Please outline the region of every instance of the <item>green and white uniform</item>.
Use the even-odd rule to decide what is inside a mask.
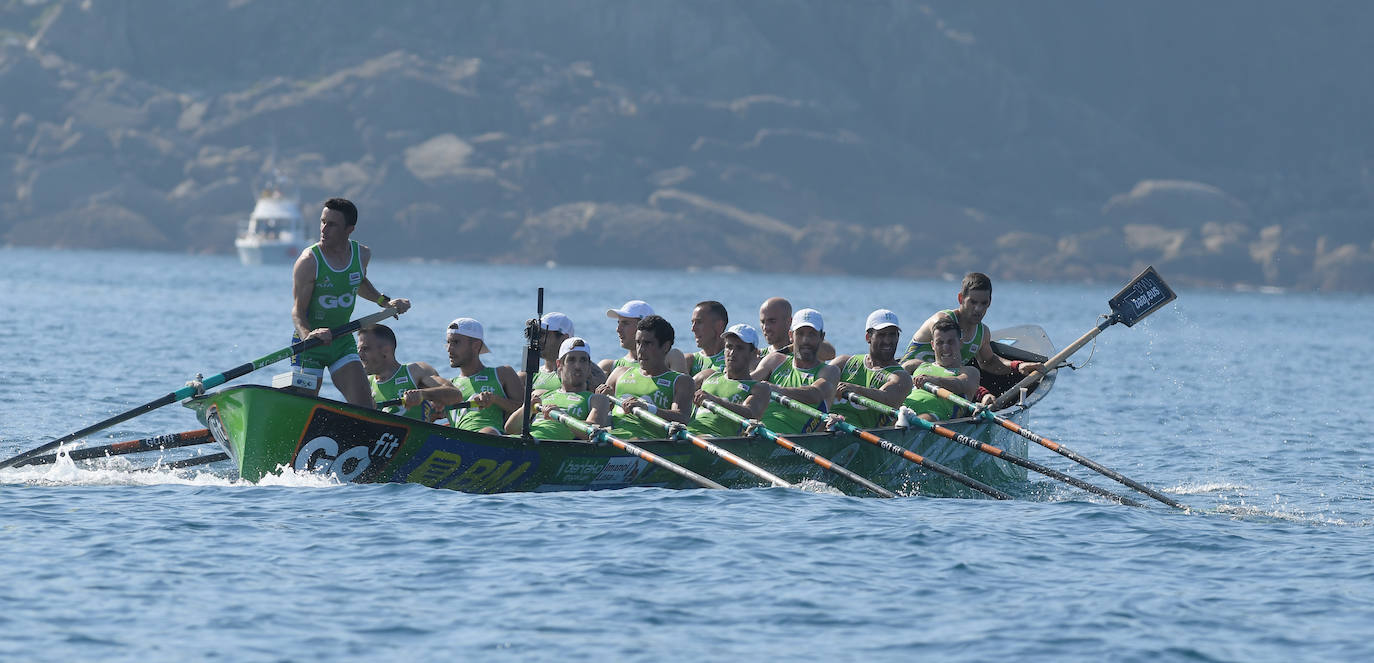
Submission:
[[[762,425],[774,432],[782,435],[812,432],[820,427],[821,421],[786,407],[776,402],[770,402],[761,420]],[[795,368],[793,356],[788,356],[769,376],[768,382],[781,387],[803,387],[814,383],[819,372],[827,365],[818,361],[817,365],[808,369]],[[827,411],[827,405],[822,403],[814,407],[823,412]]]
[[[454,408],[449,410],[449,421],[456,428],[475,431],[490,425],[498,430],[504,430],[505,412],[498,406],[492,405],[485,408],[470,407],[459,409]],[[450,380],[460,391],[464,401],[469,401],[476,393],[489,392],[501,398],[507,397],[498,378],[496,367],[486,367],[471,376],[457,376]]]
[[[548,392],[552,392],[561,389],[561,379],[556,372],[552,372],[541,368],[535,375],[533,383],[533,391],[543,390]]]
[[[702,371],[708,368],[712,368],[718,373],[723,373],[725,370],[725,352],[723,347],[722,350],[714,355],[706,355],[703,349],[689,356],[690,364],[690,369],[688,373],[691,376],[695,376]]]
[[[639,367],[640,362],[636,360],[632,360],[625,357],[620,357],[613,362],[612,373],[616,368],[627,367]]]
[[[374,401],[380,403],[400,398],[400,392],[421,387],[414,379],[409,370],[409,366],[402,364],[390,378],[380,381],[373,375],[368,376]],[[420,405],[408,408],[401,405],[389,406],[383,410],[389,413],[418,420],[425,420],[424,411],[424,402]]]
[[[968,341],[961,341],[961,362],[967,364],[977,356],[983,344],[987,342],[990,335],[989,328],[984,324],[980,323],[972,338]],[[905,362],[916,358],[923,362],[934,363],[935,359],[934,352],[930,341],[917,342],[914,335],[900,361]],[[957,310],[946,310],[940,311],[958,324]]]
[[[736,380],[726,377],[725,372],[718,372],[705,379],[701,389],[732,404],[742,404],[748,397],[758,380]],[[703,407],[697,407],[688,425],[689,432],[720,437],[734,437],[741,434],[742,426]]]
[[[361,252],[358,242],[350,240],[351,259],[343,270],[334,270],[325,259],[318,242],[310,247],[316,263],[316,276],[307,315],[307,324],[311,329],[322,328],[333,328],[347,324],[352,317],[357,291],[365,275],[362,263]],[[353,361],[359,361],[354,334],[346,334],[337,337],[328,345],[309,350],[292,358],[292,365],[321,376],[326,367],[333,371]],[[298,332],[294,332],[292,339],[293,344],[301,340]]]
[[[675,381],[682,373],[669,370],[655,376],[647,376],[640,365],[635,365],[621,374],[616,380],[615,395],[620,398],[635,396],[651,403],[658,409],[671,409],[673,405],[674,387]],[[632,439],[661,439],[666,437],[667,433],[662,427],[644,422],[632,413],[626,413],[618,405],[613,411],[612,434],[618,437]]]
[[[555,406],[577,419],[585,421],[590,411],[590,400],[593,394],[589,391],[577,392],[568,392],[558,390],[545,393],[542,397],[542,404]],[[558,421],[544,418],[538,411],[530,424],[531,435],[537,439],[548,440],[573,440],[578,438],[571,428]]]
[[[921,388],[914,388],[905,400],[904,405],[919,414],[926,413],[932,414],[939,420],[946,420],[952,418],[954,410],[954,405],[951,401],[944,399]],[[958,377],[959,373],[955,372],[933,363],[924,363],[913,372],[913,377],[923,375],[937,377]]]
[[[868,354],[852,355],[841,369],[840,382],[876,389],[881,388],[890,378],[893,372],[901,370],[901,366],[896,364],[879,369],[870,369],[867,364]],[[838,401],[833,408],[832,412],[843,415],[848,423],[865,429],[886,425],[887,416],[875,410],[857,407],[845,401]]]

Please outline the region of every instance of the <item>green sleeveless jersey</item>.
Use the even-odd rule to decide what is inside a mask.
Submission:
[[[308,321],[313,328],[331,328],[347,324],[352,317],[357,291],[364,276],[361,258],[361,252],[358,242],[350,240],[351,256],[349,263],[341,270],[334,270],[325,259],[318,242],[310,248],[317,266],[314,288],[308,310]]]
[[[900,365],[893,365],[878,369],[870,369],[866,363],[868,354],[852,355],[841,369],[840,381],[846,383],[877,389],[883,386],[894,372],[901,369]],[[872,428],[884,425],[888,417],[874,410],[855,406],[841,400],[832,408],[832,412],[845,416],[846,421],[861,428]]]
[[[635,360],[631,360],[625,357],[620,357],[613,362],[612,373],[616,368],[625,367],[638,367],[640,362]]]
[[[593,394],[589,391],[579,392],[568,392],[557,390],[546,393],[541,397],[543,404],[556,406],[573,417],[585,421],[590,411],[590,400]],[[530,425],[531,435],[540,440],[573,440],[578,438],[571,428],[558,421],[545,418],[537,412]]]
[[[687,428],[691,433],[721,437],[734,437],[741,434],[742,426],[705,408],[696,408]],[[749,396],[757,380],[736,380],[728,378],[723,372],[718,372],[706,379],[701,388],[708,393],[733,404],[743,403]]]
[[[926,413],[932,414],[939,420],[946,420],[952,418],[954,410],[954,403],[920,388],[914,388],[905,400],[904,405],[919,414]],[[957,377],[958,373],[933,363],[924,363],[913,372],[913,376],[922,375],[937,377]]]
[[[775,402],[770,402],[761,422],[766,428],[783,435],[811,432],[819,428],[822,422]],[[818,362],[816,366],[809,369],[797,369],[794,364],[794,357],[788,356],[771,374],[768,381],[780,387],[804,387],[815,382],[818,372],[827,365],[823,362]],[[827,410],[827,405],[823,403],[814,407],[824,412]]]
[[[373,375],[368,376],[374,401],[379,403],[400,398],[400,392],[421,387],[410,373],[408,365],[402,364],[390,378],[380,381]],[[425,420],[424,411],[424,402],[420,405],[408,408],[401,405],[389,406],[383,410],[389,413],[418,420]]]
[[[451,408],[449,412],[450,423],[457,429],[477,431],[486,426],[490,426],[500,430],[504,430],[505,414],[500,407],[493,405],[485,408],[470,407],[461,409]],[[488,366],[470,377],[459,376],[452,378],[451,382],[459,389],[465,401],[470,400],[476,393],[491,392],[502,398],[507,398],[498,378],[496,368]]]
[[[542,390],[549,392],[558,391],[561,387],[561,380],[556,372],[551,372],[541,368],[535,375],[533,383],[533,390],[537,391]]]
[[[669,370],[655,376],[647,376],[641,367],[636,365],[622,373],[617,380],[615,391],[617,397],[635,396],[652,403],[657,409],[671,409],[673,405],[674,385],[675,381],[682,373]],[[618,405],[613,412],[613,422],[612,434],[618,437],[633,439],[663,439],[667,434],[663,428],[643,421],[633,414],[624,412]]]
[[[968,341],[961,341],[961,362],[967,364],[977,356],[983,344],[987,342],[990,331],[986,325],[980,323],[972,338]],[[917,342],[914,335],[900,361],[905,362],[916,358],[927,363],[934,363],[935,359],[933,349],[930,342]],[[958,323],[957,310],[945,310],[940,312]]]
[[[713,355],[707,355],[701,350],[689,356],[690,365],[689,376],[695,376],[700,372],[708,368],[712,368],[719,373],[725,372],[725,355],[723,347],[721,351]]]

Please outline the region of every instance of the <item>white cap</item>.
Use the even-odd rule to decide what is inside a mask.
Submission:
[[[590,351],[588,343],[583,339],[579,337],[572,337],[564,340],[560,346],[557,357],[561,359],[571,352],[581,352],[586,353],[590,358]]]
[[[654,314],[653,310],[646,302],[639,300],[630,300],[618,309],[608,309],[606,313],[607,317],[618,318],[643,318]]]
[[[755,329],[747,324],[739,323],[729,327],[722,335],[722,339],[727,335],[734,335],[742,341],[756,348],[760,345],[760,335]]]
[[[459,335],[477,339],[483,341],[479,354],[491,352],[484,341],[484,332],[482,324],[475,319],[463,317],[454,320],[448,325],[447,336]]]
[[[869,314],[866,322],[865,331],[878,330],[890,327],[896,327],[900,329],[897,315],[892,311],[885,309],[878,309]]]
[[[558,332],[569,336],[573,335],[574,331],[573,321],[566,315],[559,312],[549,312],[542,316],[540,323],[542,329]]]
[[[823,319],[819,311],[811,308],[805,308],[794,313],[790,329],[794,331],[804,326],[809,326],[820,332],[824,331]]]

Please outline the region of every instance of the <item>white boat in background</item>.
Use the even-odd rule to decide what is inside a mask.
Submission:
[[[290,263],[298,257],[306,245],[306,239],[298,194],[293,191],[288,192],[288,181],[275,171],[271,180],[263,189],[248,220],[241,224],[235,243],[241,262],[246,265]]]

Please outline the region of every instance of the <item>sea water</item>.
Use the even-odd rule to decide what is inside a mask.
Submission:
[[[1148,508],[1126,508],[1041,479],[1017,501],[848,497],[823,486],[722,491],[638,489],[584,493],[472,495],[408,485],[341,485],[314,475],[273,477],[252,485],[215,465],[176,472],[141,468],[212,450],[207,447],[0,472],[0,660],[695,660],[700,659],[1257,661],[1367,660],[1374,656],[1374,502],[1366,339],[1374,323],[1374,300],[1367,296],[1248,293],[1180,288],[1178,300],[1132,328],[1112,327],[1074,357],[1081,370],[1062,371],[1051,395],[1030,413],[1029,427],[1188,504],[1186,514],[1138,495]],[[0,453],[7,457],[171,392],[195,375],[219,373],[290,344],[290,274],[287,266],[246,267],[225,256],[0,249],[0,288],[10,305],[0,320]],[[698,300],[719,299],[735,320],[756,323],[759,302],[777,294],[824,312],[827,338],[843,353],[862,352],[865,314],[879,306],[897,311],[908,334],[935,310],[954,306],[957,282],[800,275],[378,262],[369,275],[384,293],[413,300],[414,309],[394,322],[401,361],[427,361],[448,374],[443,329],[456,316],[476,317],[486,325],[489,363],[517,364],[539,286],[546,287],[546,309],[568,313],[599,359],[622,354],[606,309],[645,299],[676,326],[678,348],[694,351],[687,318]],[[1072,285],[998,282],[987,321],[993,328],[1039,323],[1061,348],[1091,329],[1122,282]],[[96,434],[91,445],[202,427],[189,411],[173,404]],[[1032,458],[1114,489],[1126,490],[1032,444]],[[238,381],[266,384],[284,363]]]

